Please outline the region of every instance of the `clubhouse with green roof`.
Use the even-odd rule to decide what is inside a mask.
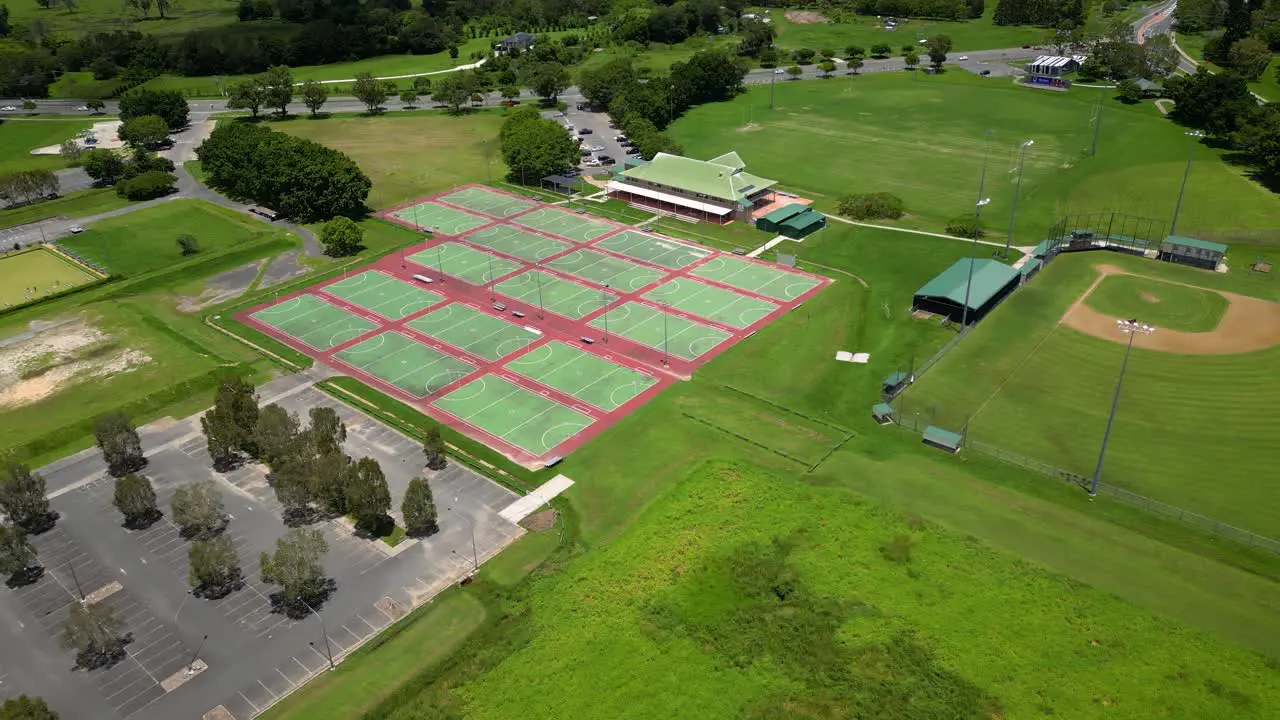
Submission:
[[[659,152],[650,162],[625,169],[615,174],[606,187],[609,196],[622,201],[711,222],[723,223],[736,220],[750,223],[753,209],[770,204],[773,198],[772,188],[777,181],[755,176],[745,171],[745,164],[735,151],[705,161]]]
[[[992,259],[960,259],[916,291],[913,297],[913,311],[922,311],[945,316],[958,323],[966,322],[973,323],[980,319],[1019,285],[1021,274],[1017,269]]]

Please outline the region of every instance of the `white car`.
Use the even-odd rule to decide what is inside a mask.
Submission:
[[[781,68],[778,68],[774,70],[774,74],[777,75],[785,74],[785,69]]]
[[[605,151],[605,147],[598,145],[594,145],[592,146],[588,146],[583,148],[583,150],[593,153]]]
[[[84,112],[89,110],[90,109],[86,106],[80,106],[76,108],[76,111],[79,111]]]
[[[13,106],[3,106],[5,107],[0,107],[0,111],[5,112],[13,112],[17,110],[17,108]]]
[[[84,232],[85,228],[79,225],[75,225],[69,229],[72,234],[78,234]]]
[[[960,61],[967,61],[970,59],[969,56],[965,55],[961,55],[958,59]]]

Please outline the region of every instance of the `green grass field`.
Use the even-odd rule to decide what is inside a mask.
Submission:
[[[69,193],[57,198],[18,208],[0,210],[0,229],[28,223],[54,216],[62,216],[72,218],[86,217],[128,206],[130,201],[117,195],[113,188],[95,188]]]
[[[623,47],[609,47],[590,55],[580,68],[593,68],[603,65],[616,58],[627,57],[633,59],[633,64],[643,72],[651,73],[669,71],[671,64],[688,60],[693,54],[705,50],[723,47],[728,48],[735,47],[739,40],[738,36],[719,36],[711,38],[697,37],[675,44],[651,43],[643,52],[635,53]]]
[[[151,9],[146,19],[140,13],[124,7],[114,0],[82,0],[75,3],[69,11],[66,6],[41,7],[34,3],[10,3],[11,21],[15,24],[27,24],[39,21],[46,29],[68,32],[101,31],[127,23],[131,31],[158,34],[175,34],[212,26],[237,23],[235,8],[219,0],[185,0],[166,11],[166,18],[161,20],[155,10]],[[272,23],[252,23],[259,26]]]
[[[408,114],[404,115],[389,114],[379,117],[340,117],[315,120],[300,118],[272,124],[272,128],[321,143],[349,154],[374,183],[368,202],[376,208],[384,208],[464,183],[502,177],[506,171],[498,148],[497,133],[503,117],[499,111],[485,111],[456,117],[441,113]]]
[[[89,283],[97,279],[93,274],[49,250],[42,248],[36,248],[23,252],[0,255],[0,308],[23,303]]]
[[[1158,328],[1188,332],[1208,332],[1217,327],[1230,302],[1220,293],[1132,275],[1107,276],[1086,298],[1085,303],[1097,311],[1115,317],[1133,316]]]
[[[1083,475],[1092,473],[1125,346],[1086,335],[1056,324],[1066,309],[1097,278],[1092,263],[1106,262],[1146,276],[1186,282],[1212,274],[1109,253],[1102,259],[1090,254],[1063,256],[999,308],[904,395],[908,413],[957,430],[968,417],[971,437]],[[1272,440],[1276,385],[1267,378],[1280,356],[1280,348],[1238,355],[1179,355],[1138,348],[1131,357],[1104,471],[1105,482],[1268,536],[1280,535],[1280,503],[1258,483],[1280,459]],[[1156,318],[1189,329],[1207,330],[1221,315],[1223,300],[1207,301],[1204,293],[1175,286],[1168,303],[1150,303],[1136,293],[1165,293],[1167,284],[1151,280],[1106,290],[1100,308],[1123,317]]]
[[[893,32],[886,31],[875,17],[845,14],[841,22],[831,24],[819,23],[800,24],[787,20],[782,9],[774,9],[770,15],[778,33],[776,44],[783,49],[809,48],[815,50],[830,49],[835,51],[838,57],[843,57],[845,48],[851,45],[860,45],[869,51],[872,45],[883,43],[889,44],[898,56],[902,45],[917,45],[917,39],[939,34],[949,35],[953,41],[953,52],[1011,48],[1046,42],[1051,33],[1045,29],[1027,26],[996,26],[992,22],[995,4],[989,6],[983,18],[970,21],[934,21],[908,18],[901,20]]]
[[[1106,96],[1097,157],[1086,156],[1093,134],[1090,123],[1099,90],[1079,89],[1060,94],[1023,89],[1006,80],[980,78],[967,73],[949,72],[939,77],[881,73],[811,82],[779,83],[775,89],[776,110],[769,112],[769,88],[754,87],[733,102],[699,105],[675,123],[670,131],[691,157],[709,157],[736,149],[753,173],[780,180],[788,188],[814,198],[820,208],[831,211],[838,197],[850,193],[886,191],[902,196],[908,213],[898,224],[940,230],[951,217],[972,214],[985,152],[984,130],[993,130],[984,194],[992,200],[982,213],[990,233],[1001,238],[1008,229],[1015,186],[1018,144],[1035,140],[1026,155],[1015,244],[1035,245],[1061,214],[1110,209],[1140,216],[1166,219],[1171,215],[1187,158],[1187,139],[1182,129],[1160,116],[1150,103],[1127,107]],[[1196,148],[1178,230],[1227,242],[1273,243],[1267,230],[1280,210],[1280,198],[1250,180],[1242,169],[1223,162],[1220,151],[1204,146]]]
[[[93,121],[76,119],[24,120],[8,119],[0,123],[0,173],[8,173],[23,170],[42,169],[55,170],[67,167],[69,163],[59,155],[30,155],[32,150],[42,147],[60,144],[75,137],[78,131],[92,127]]]
[[[117,274],[130,276],[165,267],[181,261],[198,258],[200,254],[211,254],[260,238],[279,233],[269,225],[237,212],[194,199],[177,199],[94,223],[82,233],[60,240],[61,245]],[[183,257],[175,238],[184,233],[196,237],[199,251],[195,256]]]

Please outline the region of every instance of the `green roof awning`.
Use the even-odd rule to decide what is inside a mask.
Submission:
[[[1051,241],[1049,240],[1045,240],[1038,243],[1033,249],[1031,254],[1036,257],[1042,257],[1048,253]]]
[[[872,412],[874,416],[883,417],[892,416],[895,411],[893,407],[886,403],[878,403],[873,405]]]
[[[895,372],[886,377],[882,384],[885,386],[895,386],[905,382],[908,378],[907,372],[899,371],[895,371]]]
[[[771,211],[758,219],[765,220],[772,223],[781,223],[792,217],[805,211],[807,206],[799,204],[789,204]]]
[[[968,307],[972,310],[978,309],[1008,285],[1019,277],[1019,271],[993,259],[960,259],[916,291],[915,296],[945,299],[961,307],[965,305],[967,287],[972,272],[972,285],[968,289]]]
[[[1043,264],[1042,260],[1033,258],[1025,263],[1020,270],[1020,271],[1023,276],[1027,276],[1039,269]]]
[[[1199,248],[1224,254],[1228,251],[1228,245],[1216,242],[1181,236],[1169,235],[1164,242]]]
[[[934,426],[928,426],[923,433],[924,442],[928,443],[954,451],[959,449],[963,442],[963,436],[958,433],[953,432]]]
[[[821,214],[808,209],[780,224],[785,227],[800,231],[808,230],[816,225],[821,225],[825,223],[825,217]]]

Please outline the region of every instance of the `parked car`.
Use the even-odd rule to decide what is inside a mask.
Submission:
[[[582,164],[588,167],[600,167],[602,164],[598,159],[594,158],[587,158]]]
[[[594,153],[603,151],[606,149],[602,146],[598,145],[594,145],[592,146],[588,146],[584,148],[586,151]]]
[[[585,135],[592,134],[593,130],[589,128],[582,128],[577,132],[581,135]]]
[[[970,59],[968,55],[962,55],[958,57],[959,62],[960,61],[967,61]]]
[[[981,76],[988,76],[992,73],[990,72],[992,71],[984,69],[979,72],[980,77]]]
[[[615,160],[611,157],[606,155],[599,155],[596,159],[603,165],[610,165],[615,164]]]
[[[614,141],[624,143],[628,142],[628,138],[622,134],[614,136]]]
[[[75,225],[70,228],[70,232],[73,234],[77,234],[81,233],[85,231],[84,227],[79,225]]]

